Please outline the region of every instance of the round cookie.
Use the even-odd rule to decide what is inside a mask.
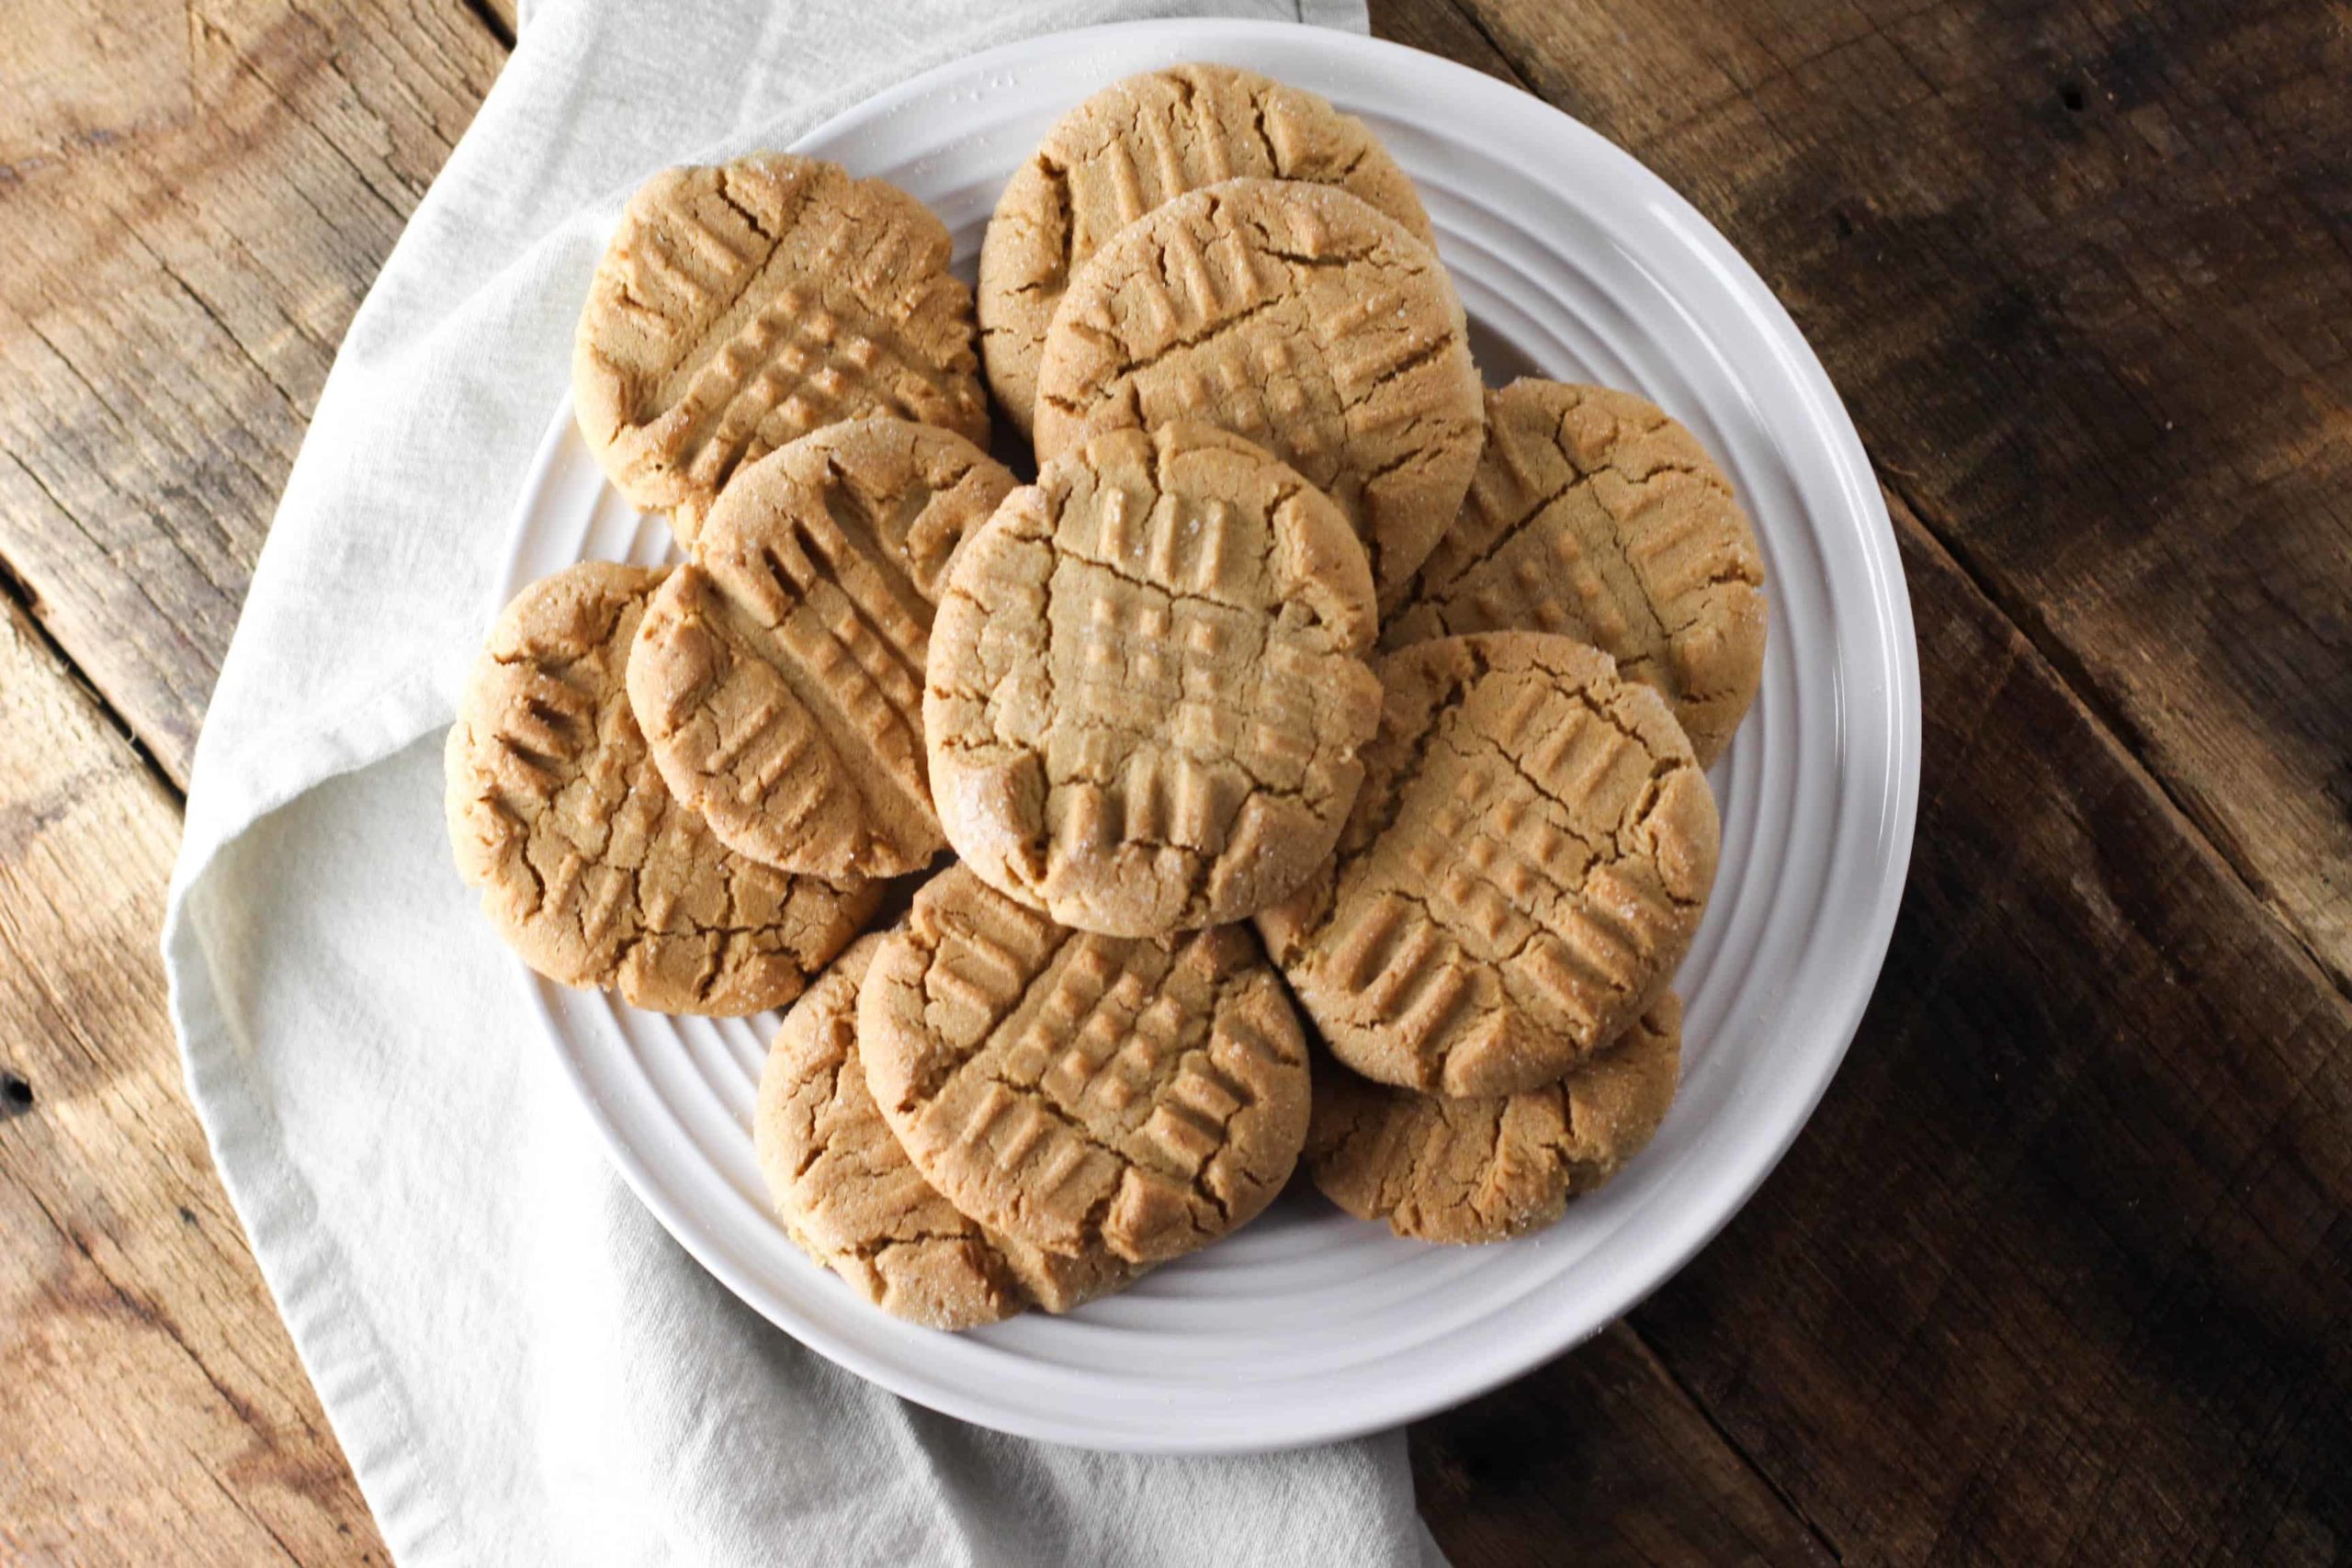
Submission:
[[[654,596],[638,633],[628,668],[628,695],[665,780],[729,848],[769,864],[807,874],[892,876],[922,867],[944,846],[927,777],[920,708],[933,614],[950,557],[1017,484],[1012,473],[956,434],[891,418],[832,424],[741,468],[704,521],[695,561],[680,567]]]
[[[1547,1226],[1562,1217],[1568,1199],[1599,1187],[1648,1144],[1671,1103],[1679,1081],[1680,1007],[1670,992],[1651,1007],[1625,1035],[1555,1082],[1508,1096],[1447,1100],[1374,1083],[1318,1058],[1306,1161],[1317,1188],[1358,1219],[1385,1220],[1399,1236],[1449,1244],[1497,1242]]]
[[[623,665],[637,626],[666,570],[583,562],[527,587],[499,616],[469,680],[445,751],[447,816],[458,868],[505,939],[538,972],[567,986],[613,987],[631,1005],[671,1012],[735,1016],[785,1004],[854,935],[879,898],[877,887],[791,876],[728,852],[664,786],[630,711],[623,687]]]
[[[1686,739],[1653,689],[1621,679],[1609,657],[1588,645],[1537,633],[1494,633],[1415,644],[1380,661],[1387,698],[1363,787],[1334,858],[1290,900],[1257,918],[1268,948],[1335,1056],[1368,1078],[1454,1098],[1515,1094],[1557,1078],[1625,1031],[1664,991],[1697,929],[1716,867],[1717,809]]]
[[[887,938],[860,990],[858,1040],[872,1092],[916,1168],[959,1210],[995,1232],[1073,1258],[1101,1249],[1136,1265],[1162,1261],[1201,1247],[1256,1216],[1291,1175],[1307,1130],[1309,1083],[1302,1031],[1279,982],[1247,928],[1230,925],[1160,940],[1116,939],[1069,931],[956,866],[918,892],[905,926]]]
[[[888,1314],[930,1326],[954,1330],[1001,1320],[1033,1303],[1060,1314],[1126,1283],[1134,1270],[1101,1250],[1068,1259],[985,1232],[926,1184],[907,1157],[869,1092],[855,1038],[858,989],[884,938],[864,937],[844,953],[786,1014],[763,1070],[754,1122],[754,1147],[776,1208],[795,1243]]]
[[[1762,561],[1754,535],[1723,473],[1687,429],[1650,402],[1627,392],[1529,378],[1487,394],[1487,445],[1462,510],[1383,626],[1384,649],[1449,635],[1500,630],[1548,631],[1591,642],[1615,658],[1623,672],[1660,691],[1681,723],[1703,767],[1720,756],[1758,689],[1766,636]]]
[[[952,243],[940,221],[910,196],[878,179],[854,181],[837,164],[788,154],[757,153],[721,165],[667,169],[636,191],[594,276],[574,344],[573,396],[580,430],[615,485],[639,509],[669,512],[682,546],[693,550],[704,514],[737,468],[805,434],[838,421],[882,413],[940,425],[985,446],[989,425],[978,378],[970,291],[948,272]]]
[[[1046,464],[1036,485],[1016,491],[957,556],[934,627],[923,715],[933,788],[948,840],[979,877],[1077,929],[1137,937],[1240,919],[1284,897],[1329,853],[1363,777],[1359,754],[1378,723],[1380,688],[1364,659],[1376,631],[1365,558],[1336,508],[1289,468],[1250,443],[1204,425],[1103,433]]]
[[[1392,604],[1458,512],[1482,445],[1482,391],[1458,299],[1436,255],[1394,220],[1335,186],[1237,179],[1168,202],[1107,241],[1072,277],[1041,356],[1035,433],[1040,459],[1054,457],[1095,430],[1197,419],[1260,442],[1334,499],[1365,544],[1382,605]]]
[[[1024,434],[1030,434],[1039,361],[1051,320],[1071,276],[1112,235],[1169,199],[1227,179],[1253,175],[1340,186],[1396,220],[1425,244],[1435,246],[1430,226],[1411,183],[1361,121],[1315,95],[1233,66],[1194,63],[1132,76],[1097,93],[1063,117],[1007,185],[987,230],[980,254],[977,303],[983,361],[999,405]]]

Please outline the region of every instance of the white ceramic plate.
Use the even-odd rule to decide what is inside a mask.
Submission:
[[[1687,1017],[1684,1089],[1652,1147],[1549,1232],[1503,1246],[1453,1250],[1404,1242],[1297,1190],[1239,1235],[1063,1320],[1034,1315],[959,1337],[884,1317],[796,1250],[768,1212],[748,1132],[771,1017],[719,1022],[652,1015],[533,981],[550,1037],[628,1181],[683,1245],[757,1311],[831,1359],[922,1404],[1014,1434],[1102,1448],[1172,1453],[1254,1450],[1330,1439],[1397,1424],[1473,1396],[1584,1340],[1659,1285],[1729,1219],[1790,1145],[1839,1063],[1877,976],[1895,913],[1913,832],[1919,740],[1916,647],[1891,525],[1850,423],[1815,358],[1759,278],[1697,212],[1623,152],[1541,102],[1466,69],[1398,46],[1305,27],[1206,20],[1130,24],[1035,39],[980,54],[911,81],[820,128],[795,148],[906,187],[944,219],[967,276],[1000,187],[1061,112],[1117,77],[1184,60],[1236,62],[1318,92],[1365,118],[1419,186],[1492,382],[1527,372],[1637,389],[1683,420],[1724,464],[1755,521],[1769,568],[1770,649],[1760,697],[1713,780],[1724,813],[1724,858],[1710,910],[1679,980]],[[670,536],[605,486],[566,408],[558,412],[521,507],[508,591],[581,558],[662,559]]]

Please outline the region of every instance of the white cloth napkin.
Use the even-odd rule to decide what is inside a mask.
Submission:
[[[1198,8],[1123,0],[982,5],[976,0],[732,0],[660,14],[613,0],[541,0],[513,59],[398,245],[347,335],[285,494],[202,734],[164,942],[191,1090],[264,1271],[384,1535],[403,1563],[1093,1562],[1430,1562],[1398,1435],[1300,1453],[1235,1461],[1133,1460],[1010,1439],[904,1404],[821,1360],[746,1309],[672,1243],[610,1170],[528,1017],[513,971],[452,870],[441,816],[438,740],[476,646],[522,476],[566,378],[572,321],[604,235],[628,189],[661,164],[781,144],[898,79],[981,47],[1043,31],[1188,8],[1363,28],[1361,0],[1227,0]]]

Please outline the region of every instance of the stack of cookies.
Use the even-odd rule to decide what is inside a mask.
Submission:
[[[977,298],[951,274],[946,231],[902,191],[780,153],[662,174],[636,195],[594,280],[574,360],[580,428],[625,496],[672,519],[684,560],[656,570],[584,563],[526,589],[495,625],[448,740],[448,808],[459,867],[504,935],[540,973],[656,1010],[731,1015],[788,1006],[762,1082],[754,1138],[781,1219],[797,1244],[888,1312],[944,1328],[1076,1306],[1247,1224],[1304,1165],[1347,1212],[1434,1242],[1496,1241],[1548,1224],[1648,1142],[1676,1091],[1681,1018],[1669,984],[1705,909],[1719,827],[1705,777],[1757,691],[1765,630],[1759,552],[1722,473],[1682,427],[1633,394],[1531,379],[1486,392],[1416,191],[1363,124],[1313,96],[1231,67],[1196,65],[1122,81],[1070,112],[1008,186],[985,237]],[[1031,484],[989,454],[990,398],[1036,459]]]

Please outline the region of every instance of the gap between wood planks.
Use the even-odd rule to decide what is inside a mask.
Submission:
[[[510,53],[516,46],[520,0],[464,0],[465,7],[478,18],[491,36]]]
[[[2051,634],[2045,618],[2031,606],[2001,591],[1954,531],[1930,523],[1931,509],[1913,494],[1896,469],[1873,459],[1873,472],[1891,502],[1901,509],[1926,537],[1933,541],[1959,574],[2007,620],[2050,667],[2056,680],[2131,761],[2132,765],[2174,810],[2184,834],[2211,852],[2335,992],[2352,1004],[2352,984],[2326,961],[2304,930],[2278,908],[2264,879],[2233,849],[2227,835],[2215,831],[2206,817],[2175,789],[2165,774],[2144,762],[2145,735],[2103,694],[2069,648]]]
[[[1843,1550],[1817,1522],[1797,1496],[1764,1468],[1752,1455],[1686,1378],[1679,1374],[1644,1333],[1632,1323],[1631,1309],[1620,1322],[1641,1352],[1713,1433],[1828,1557],[1841,1564],[1846,1559]],[[1659,1289],[1670,1287],[1671,1279]]]
[[[20,620],[90,704],[93,712],[122,740],[156,784],[165,793],[176,809],[185,810],[186,795],[111,701],[57,639],[37,613],[35,597],[4,554],[0,551],[0,600],[13,604],[21,612]]]

